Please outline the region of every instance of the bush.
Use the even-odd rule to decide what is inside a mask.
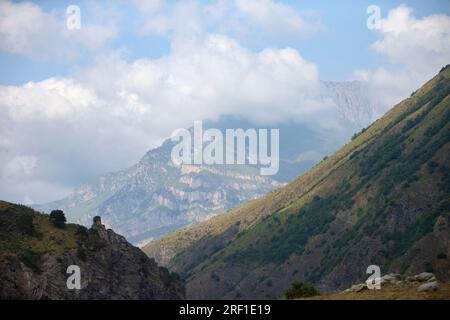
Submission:
[[[40,273],[41,271],[40,266],[39,268],[41,257],[41,253],[38,252],[28,247],[23,247],[21,251],[21,256],[23,261],[25,265],[32,269],[35,272]]]
[[[86,252],[84,248],[82,247],[78,247],[77,249],[77,253],[78,259],[79,257],[82,261],[86,261]]]
[[[65,227],[66,219],[63,211],[61,210],[52,210],[50,214],[49,219],[53,224],[54,225],[59,228],[63,228]]]
[[[17,227],[24,235],[34,235],[35,231],[33,223],[33,219],[32,215],[28,214],[24,214],[20,213],[22,214],[17,215],[16,221]]]
[[[437,259],[446,259],[447,257],[448,256],[444,253],[442,252],[437,255]]]
[[[356,139],[359,135],[363,134],[367,129],[368,128],[363,128],[362,130],[357,133],[354,134],[351,139],[352,140]]]
[[[288,299],[291,299],[309,297],[319,295],[320,295],[320,292],[312,285],[311,284],[300,281],[294,281],[291,285],[291,287],[284,292],[284,296]]]
[[[88,234],[88,229],[85,227],[81,225],[79,225],[76,230],[75,233],[78,236],[82,237],[86,237]]]
[[[218,282],[220,282],[220,277],[216,272],[212,272],[211,274],[211,278]]]

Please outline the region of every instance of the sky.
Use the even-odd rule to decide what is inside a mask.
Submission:
[[[185,1],[148,0],[134,1],[40,1],[32,2],[2,0],[0,8],[0,199],[25,203],[41,203],[64,197],[75,188],[101,174],[133,165],[149,149],[157,146],[177,128],[191,126],[194,121],[230,114],[242,116],[255,123],[282,123],[290,121],[304,121],[320,126],[326,126],[332,105],[321,96],[321,81],[365,81],[380,107],[379,116],[428,80],[450,61],[450,1],[277,1],[273,0]],[[67,28],[67,22],[74,18],[73,12],[67,13],[69,5],[77,5],[80,11],[80,28]],[[366,12],[371,5],[378,7],[380,15],[375,28],[369,28],[367,22],[373,12]]]

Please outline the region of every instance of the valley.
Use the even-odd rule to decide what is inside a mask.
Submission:
[[[299,279],[312,283],[325,293],[340,290],[364,277],[366,267],[373,264],[381,266],[382,272],[416,273],[428,270],[433,271],[440,280],[449,281],[450,263],[448,257],[450,253],[449,181],[450,129],[450,68],[446,67],[409,98],[396,105],[383,117],[357,135],[345,146],[293,182],[231,211],[173,233],[144,247],[146,253],[173,271],[180,273],[187,282],[187,297],[195,299],[209,298],[222,299],[278,299],[293,280]]]

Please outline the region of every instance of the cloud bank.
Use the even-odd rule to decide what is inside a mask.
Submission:
[[[387,18],[381,20],[378,40],[373,43],[372,49],[389,60],[392,64],[392,68],[382,67],[372,70],[356,70],[353,75],[357,79],[367,81],[372,90],[373,98],[378,101],[377,117],[381,116],[393,105],[408,96],[425,82],[432,77],[444,66],[450,63],[450,16],[442,14],[426,16],[418,19],[414,17],[412,8],[402,5],[388,12]]]
[[[200,40],[176,40],[171,54],[157,59],[140,59],[129,63],[116,53],[102,54],[93,66],[78,72],[74,78],[52,78],[38,82],[30,82],[22,86],[0,86],[1,145],[0,152],[2,163],[10,164],[0,169],[1,180],[0,193],[12,198],[23,193],[24,185],[30,185],[30,192],[23,201],[45,201],[54,198],[54,188],[48,188],[48,195],[42,189],[35,193],[36,184],[51,184],[59,179],[79,183],[100,172],[122,168],[138,159],[148,149],[155,146],[177,128],[191,126],[195,120],[217,117],[226,114],[241,115],[256,123],[277,123],[295,119],[320,125],[326,121],[333,122],[331,101],[321,99],[319,74],[315,64],[306,60],[294,49],[265,49],[256,53],[250,52],[234,40],[222,35],[210,34]]]
[[[0,49],[35,59],[75,59],[86,50],[95,58],[93,62],[67,77],[54,77],[17,86],[0,86],[0,198],[23,202],[45,202],[65,196],[74,187],[101,173],[122,168],[135,162],[149,149],[156,146],[176,128],[191,126],[194,121],[229,114],[240,115],[257,124],[275,124],[293,120],[306,122],[316,126],[328,126],[336,123],[336,111],[331,101],[323,96],[318,66],[305,58],[294,48],[265,48],[255,51],[242,45],[248,30],[257,30],[267,36],[302,36],[320,28],[316,21],[309,21],[287,5],[275,1],[263,0],[257,8],[254,1],[218,1],[203,6],[197,2],[170,3],[150,0],[135,2],[142,19],[137,24],[139,34],[155,33],[167,35],[170,42],[170,52],[158,58],[125,59],[120,50],[108,48],[118,29],[114,24],[85,25],[84,35],[78,37],[60,27],[64,20],[55,13],[44,11],[36,4],[0,2]],[[449,60],[449,16],[435,15],[416,19],[409,8],[401,6],[391,11],[383,21],[378,40],[373,45],[373,50],[390,60],[394,67],[371,70],[356,70],[353,76],[367,81],[380,105],[379,115],[395,102],[406,96],[434,74]]]
[[[38,5],[28,2],[15,3],[10,1],[0,1],[0,49],[9,52],[25,56],[29,58],[44,60],[70,61],[79,57],[82,53],[91,52],[107,45],[111,40],[115,38],[117,31],[112,25],[101,25],[85,24],[82,28],[75,30],[69,30],[66,26],[65,13],[59,15],[54,12],[46,13]]]

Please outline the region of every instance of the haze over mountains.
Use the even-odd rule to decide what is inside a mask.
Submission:
[[[137,164],[126,169],[101,176],[94,181],[78,188],[68,197],[48,204],[35,206],[36,209],[48,212],[54,209],[63,209],[70,221],[87,225],[91,222],[93,216],[101,215],[105,223],[127,237],[130,242],[143,244],[177,229],[229,210],[248,201],[259,197],[295,178],[306,171],[346,142],[352,135],[373,120],[373,104],[366,86],[361,82],[324,82],[324,99],[330,99],[336,108],[336,117],[330,128],[299,122],[271,126],[261,125],[256,126],[244,119],[231,116],[221,118],[216,121],[208,121],[204,126],[218,129],[223,132],[228,128],[280,128],[280,170],[275,176],[261,176],[257,167],[249,165],[177,166],[170,161],[170,154],[174,144],[168,139],[159,147],[149,151]]]
[[[446,66],[440,73],[378,120],[338,151],[291,183],[229,212],[171,234],[144,247],[146,253],[173,271],[180,273],[187,282],[187,297],[195,299],[232,299],[279,298],[292,281],[300,279],[315,284],[323,292],[333,292],[366,279],[366,267],[374,264],[379,266],[383,274],[393,272],[412,275],[424,271],[434,272],[439,280],[450,281],[450,66]]]

